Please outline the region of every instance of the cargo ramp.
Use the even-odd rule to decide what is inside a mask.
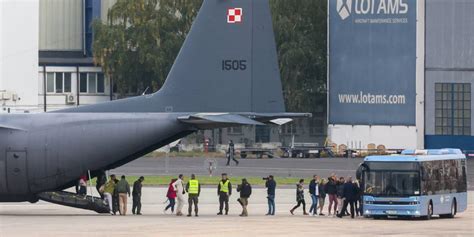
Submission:
[[[74,193],[63,191],[57,191],[53,192],[43,192],[37,195],[39,199],[48,202],[60,205],[81,209],[94,211],[98,213],[109,213],[110,211],[108,205],[104,204],[103,200],[101,198],[88,195],[86,196],[81,196]]]

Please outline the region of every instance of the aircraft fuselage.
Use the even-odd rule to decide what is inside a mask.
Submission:
[[[94,173],[103,170],[112,169],[131,161],[188,134],[194,131],[190,126],[177,121],[178,113],[45,113],[41,114],[12,114],[0,116],[0,201],[36,201],[36,194],[45,191],[60,190],[74,185],[78,178],[89,170]]]

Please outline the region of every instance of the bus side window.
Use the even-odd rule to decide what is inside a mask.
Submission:
[[[423,162],[422,165],[422,185],[423,195],[429,195],[433,194],[432,186],[433,178],[432,172],[431,162]]]
[[[464,164],[462,167],[462,176],[460,182],[461,184],[462,182],[462,185],[461,190],[457,190],[461,192],[466,192],[467,190],[467,180],[466,167]]]

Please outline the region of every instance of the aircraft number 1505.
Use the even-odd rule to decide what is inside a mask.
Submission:
[[[222,71],[243,71],[247,69],[247,60],[222,60]]]

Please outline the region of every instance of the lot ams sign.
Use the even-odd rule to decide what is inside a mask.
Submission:
[[[408,0],[336,0],[336,10],[342,20],[346,20],[348,18],[352,15],[355,23],[407,23],[407,18],[402,16],[407,14],[409,10]]]
[[[415,125],[416,93],[416,24],[417,0],[329,0],[329,51],[329,124],[383,125]]]

